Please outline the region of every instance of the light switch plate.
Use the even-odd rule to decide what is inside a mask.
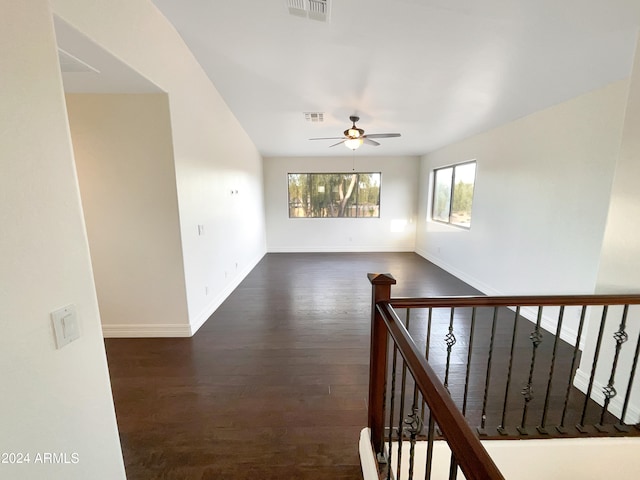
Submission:
[[[58,349],[60,349],[69,343],[79,338],[80,335],[78,321],[75,305],[69,305],[51,313],[52,320],[56,339],[56,345]]]

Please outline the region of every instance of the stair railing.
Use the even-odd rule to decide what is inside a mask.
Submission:
[[[452,452],[449,478],[455,478],[459,466],[466,478],[503,478],[480,443],[478,438],[544,438],[574,436],[639,435],[637,412],[629,412],[640,396],[634,397],[634,382],[640,350],[640,315],[634,305],[640,305],[640,295],[613,295],[391,298],[391,286],[397,282],[390,274],[368,274],[372,286],[372,325],[368,424],[371,430],[372,444],[390,480],[401,475],[402,456],[408,441],[409,475],[412,479],[413,454],[417,440],[425,439],[429,442],[440,436],[446,440]],[[429,474],[433,445],[428,445],[425,470]],[[570,324],[571,343],[565,342],[566,324]],[[433,338],[439,331],[442,344]],[[590,342],[584,342],[588,328]],[[618,371],[623,363],[624,378]]]

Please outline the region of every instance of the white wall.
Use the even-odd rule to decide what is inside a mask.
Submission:
[[[508,440],[483,440],[482,444],[506,480],[571,480],[575,479],[588,480],[601,480],[607,478],[619,480],[636,480],[640,466],[640,458],[637,454],[640,443],[639,438],[556,438],[552,439]],[[433,446],[433,457],[431,465],[431,480],[449,479],[451,451],[445,441],[436,441]],[[360,454],[364,480],[375,480],[379,478],[370,439],[370,429],[364,429],[361,433]],[[415,444],[413,479],[424,479],[427,449],[427,442],[422,441]],[[404,441],[402,447],[401,478],[408,478],[410,442]],[[398,447],[395,443],[392,448],[392,459],[391,464],[394,474],[397,472],[397,457]],[[458,478],[466,478],[458,468]]]
[[[76,94],[66,96],[68,113],[101,316],[104,336],[189,336],[191,332],[188,319],[182,257],[168,99],[165,94],[111,95]]]
[[[30,453],[31,464],[0,464],[0,477],[13,480],[42,478],[72,480],[97,479],[112,480],[125,478],[112,400],[97,303],[66,115],[62,83],[58,65],[51,13],[48,0],[2,1],[0,20],[0,224],[0,368],[0,452]],[[80,338],[58,351],[55,345],[50,312],[72,303],[78,312]],[[38,464],[37,453],[65,454],[70,462],[77,453],[78,464]]]
[[[355,156],[302,158],[288,157],[271,157],[265,159],[264,164],[267,235],[268,251],[275,252],[414,251],[419,162],[419,157],[365,157],[359,150]],[[322,219],[288,218],[288,173],[348,173],[354,170],[358,172],[382,172],[381,187],[380,218],[349,219],[343,218]]]
[[[597,293],[640,293],[640,72],[640,39],[636,51],[636,55],[627,102],[621,148],[616,167],[597,280]],[[626,330],[630,340],[622,346],[614,386],[619,393],[612,400],[611,404],[613,413],[620,414],[628,385],[629,375],[640,328],[640,307],[631,307],[628,317]],[[602,386],[607,385],[615,352],[615,343],[611,335],[618,330],[620,322],[619,312],[613,311],[604,333],[595,382],[595,395],[597,400],[603,402]],[[584,391],[588,383],[598,332],[599,322],[591,321],[587,333],[587,345],[583,354],[577,377],[581,387]],[[628,422],[636,422],[640,420],[640,383],[636,377],[633,387]],[[599,320],[599,316],[596,312],[592,317]]]
[[[54,12],[63,20],[156,85],[168,94],[171,120],[188,313],[192,332],[197,330],[266,252],[262,172],[262,158],[176,31],[149,0],[98,0],[90,2],[78,2],[74,0],[52,0]],[[198,225],[204,225],[204,235],[198,235]]]
[[[421,164],[417,252],[487,294],[563,294],[593,293],[595,286],[614,169],[619,150],[628,85],[628,81],[621,81],[444,148],[424,157]],[[471,229],[466,230],[429,221],[430,176],[434,167],[477,159],[477,169]],[[575,338],[575,319],[569,319],[563,337],[568,340]],[[546,318],[545,327],[552,328],[554,322]]]

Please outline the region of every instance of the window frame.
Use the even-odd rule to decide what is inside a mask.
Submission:
[[[451,222],[452,216],[452,211],[456,181],[456,168],[462,166],[473,164],[475,164],[474,175],[471,211],[473,207],[473,199],[475,195],[475,185],[477,173],[477,159],[473,159],[462,162],[443,166],[432,169],[433,175],[431,199],[430,218],[431,221],[467,230],[471,230],[471,219],[469,222],[469,226]],[[449,208],[448,221],[442,220],[435,217],[434,212],[436,206],[437,182],[437,171],[451,169],[452,169],[449,199]]]
[[[338,172],[334,171],[322,172],[297,172],[293,171],[287,173],[287,213],[289,219],[358,219],[381,219],[382,177],[382,171],[346,171]],[[312,175],[352,175],[357,174],[355,189],[355,199],[359,199],[360,179],[360,175],[378,175],[379,179],[378,189],[377,216],[358,216],[358,207],[360,204],[356,201],[351,205],[356,207],[356,216],[291,216],[291,210],[290,185],[289,180],[291,175],[310,175],[309,182],[310,187],[313,183]]]

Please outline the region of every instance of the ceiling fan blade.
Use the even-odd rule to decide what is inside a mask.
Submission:
[[[345,138],[344,140],[343,138],[343,140],[339,142],[329,146],[329,148],[342,144],[347,140],[349,140]]]
[[[364,138],[363,136],[363,143],[374,146],[378,146],[381,144],[378,142],[370,139],[365,136]]]
[[[320,138],[311,138],[308,140],[330,140],[347,139],[344,137],[324,137]]]
[[[365,135],[365,137],[372,138],[388,138],[399,137],[402,135],[399,133],[381,133],[379,134],[369,134]]]

